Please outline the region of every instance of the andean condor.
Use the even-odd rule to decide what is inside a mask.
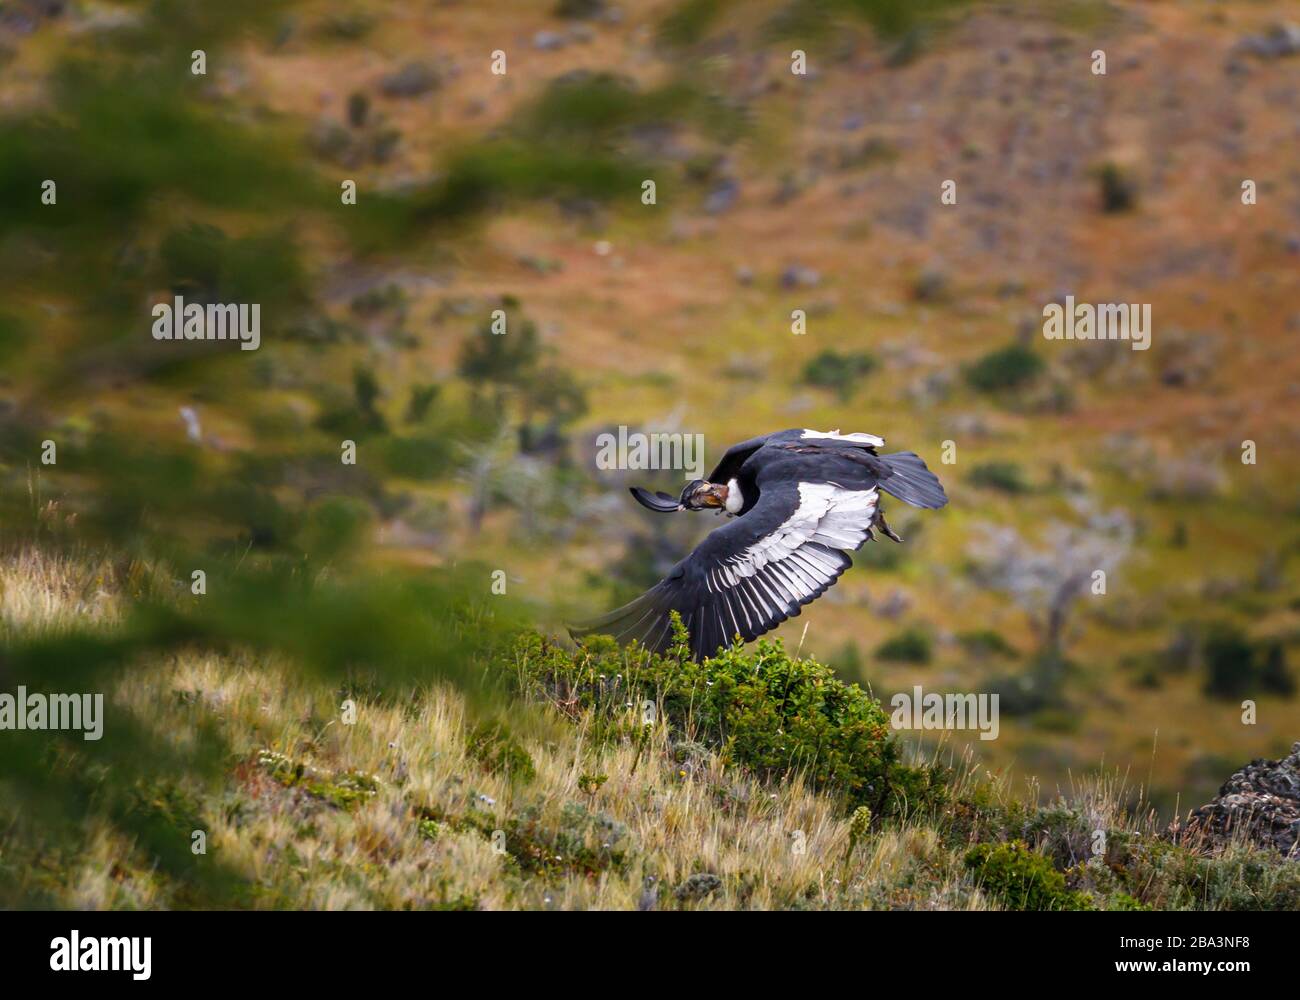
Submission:
[[[738,635],[747,642],[777,626],[830,588],[852,562],[848,554],[874,538],[873,528],[897,543],[903,541],[887,526],[879,498],[880,489],[916,507],[936,509],[948,503],[942,484],[913,451],[878,455],[884,440],[874,435],[793,429],[758,437],[731,447],[707,479],[688,482],[679,499],[633,487],[631,493],[642,505],[659,512],[712,509],[729,514],[729,521],[712,532],[656,586],[626,606],[571,630],[574,635],[609,634],[622,644],[636,639],[644,646],[662,653],[671,643],[670,612],[677,610],[689,632],[693,658],[710,656]]]

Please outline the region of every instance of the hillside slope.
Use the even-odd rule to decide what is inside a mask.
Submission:
[[[110,816],[92,811],[65,838],[1,797],[0,905],[118,908],[231,906],[261,908],[775,908],[1294,909],[1300,905],[1300,864],[1237,841],[1174,844],[1146,815],[1128,815],[1115,784],[1082,787],[1067,799],[1027,800],[969,764],[957,775],[936,761],[887,764],[890,739],[873,700],[834,681],[825,669],[770,646],[705,664],[686,682],[677,662],[654,663],[601,646],[575,657],[535,636],[524,638],[495,668],[527,702],[491,710],[441,688],[389,692],[359,683],[342,692],[308,682],[288,665],[199,652],[138,664],[107,700],[106,734],[143,726],[180,746],[212,726],[228,750],[213,782],[186,775],[136,781],[131,812],[152,822],[152,847],[126,836]],[[113,632],[119,581],[111,568],[30,555],[0,564],[0,625],[9,641],[90,626]],[[110,777],[76,738],[24,733],[58,748],[61,769],[80,771],[91,804]],[[720,742],[707,718],[705,690],[726,687],[718,706],[738,705]],[[816,738],[824,753],[811,759],[794,753],[798,740]],[[780,702],[745,679],[773,676]],[[660,707],[647,727],[640,695]],[[892,795],[856,780],[886,781]],[[687,700],[697,707],[692,723],[681,712]]]

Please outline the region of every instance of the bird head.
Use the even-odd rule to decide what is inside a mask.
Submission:
[[[726,486],[711,483],[705,480],[693,480],[683,489],[680,499],[683,509],[692,510],[723,508],[726,502],[728,490]]]

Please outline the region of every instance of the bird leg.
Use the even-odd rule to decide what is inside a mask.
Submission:
[[[872,521],[872,527],[878,529],[881,534],[897,543],[903,542],[903,539],[894,532],[888,524],[884,516],[883,508],[878,506]]]

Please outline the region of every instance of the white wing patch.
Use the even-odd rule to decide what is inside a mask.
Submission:
[[[878,505],[878,490],[853,491],[833,483],[799,483],[799,505],[787,520],[765,537],[710,569],[705,576],[707,588],[723,598],[718,612],[723,615],[724,634],[760,635],[826,590],[850,563],[844,552],[852,552],[864,544]]]
[[[838,429],[828,432],[824,432],[808,429],[803,429],[801,438],[818,438],[851,441],[875,447],[883,447],[885,443],[884,439],[877,436],[861,432],[852,433],[845,435],[840,433]]]

